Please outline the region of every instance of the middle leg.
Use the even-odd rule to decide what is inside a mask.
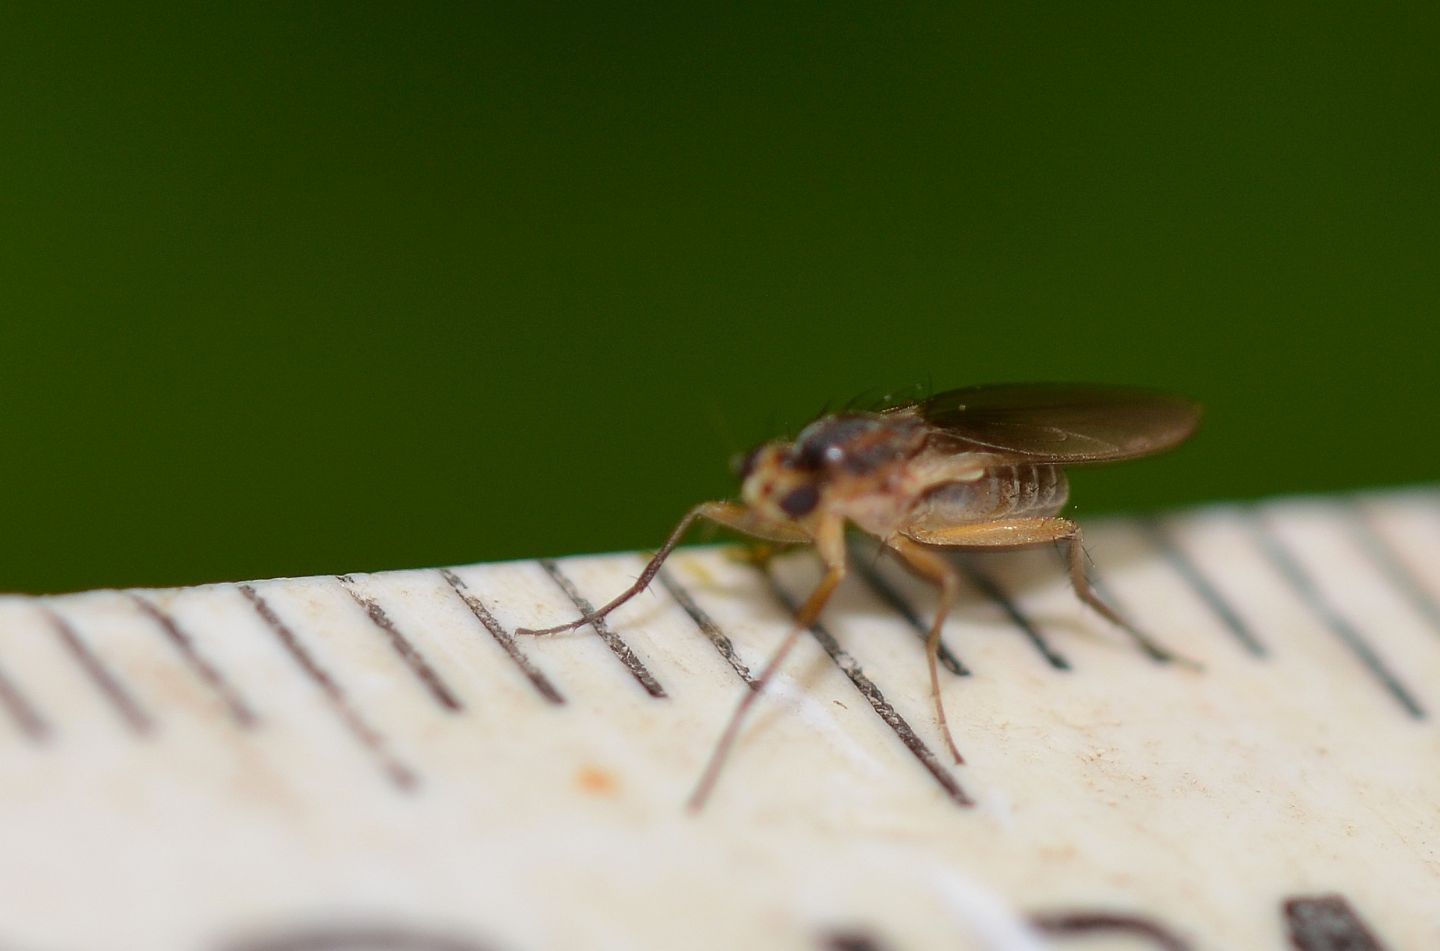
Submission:
[[[932,696],[936,714],[945,742],[956,764],[963,764],[964,760],[950,730],[941,696],[937,660],[943,623],[950,612],[958,595],[959,581],[955,568],[940,555],[917,544],[902,536],[896,536],[887,542],[888,547],[899,555],[908,567],[937,586],[939,593],[939,603],[926,640],[926,653]]]
[[[717,780],[724,762],[738,737],[740,728],[747,714],[767,684],[774,678],[783,662],[803,634],[816,620],[845,573],[844,522],[838,517],[833,516],[823,519],[815,536],[815,544],[826,570],[822,579],[796,613],[792,627],[738,703],[707,764],[687,804],[689,811],[696,812],[702,808]]]

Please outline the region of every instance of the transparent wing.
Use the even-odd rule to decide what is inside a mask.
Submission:
[[[989,451],[1033,463],[1068,464],[1120,460],[1156,454],[1177,445],[1194,432],[1202,412],[1198,404],[1185,398],[1137,388],[1087,384],[993,384],[946,391],[922,401],[893,408],[890,413],[916,415],[938,430],[937,437],[953,445],[955,451]]]

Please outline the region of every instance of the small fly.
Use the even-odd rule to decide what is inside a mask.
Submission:
[[[1065,542],[1070,583],[1079,599],[1111,622],[1126,630],[1148,654],[1161,661],[1186,662],[1153,641],[1100,598],[1086,575],[1080,526],[1059,515],[1069,496],[1064,466],[1134,459],[1168,450],[1192,435],[1200,418],[1200,406],[1188,399],[1135,388],[1082,384],[997,384],[956,389],[875,412],[844,412],[820,416],[792,439],[766,442],[747,455],[740,471],[740,501],[701,502],[686,514],[631,587],[592,613],[557,627],[517,632],[541,636],[571,630],[601,619],[647,588],[670,553],[696,519],[704,519],[766,542],[814,545],[825,569],[824,577],[797,610],[794,625],[740,701],[690,799],[690,809],[698,809],[708,797],[748,710],[806,629],[813,624],[846,572],[845,530],[850,525],[871,536],[939,591],[939,604],[926,641],[931,692],[940,729],[955,763],[964,762],[949,728],[940,694],[937,661],[942,626],[959,593],[960,577],[945,551],[1002,550]]]

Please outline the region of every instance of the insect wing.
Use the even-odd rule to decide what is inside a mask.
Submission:
[[[998,453],[1031,463],[1068,464],[1121,460],[1156,454],[1177,445],[1194,432],[1200,417],[1200,405],[1184,398],[1137,388],[1084,384],[995,384],[950,390],[892,412],[917,414],[955,444],[955,451],[978,451]]]

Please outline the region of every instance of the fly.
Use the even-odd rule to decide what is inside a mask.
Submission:
[[[1185,662],[1137,629],[1100,598],[1086,575],[1080,526],[1060,514],[1069,496],[1063,466],[1134,459],[1167,451],[1194,433],[1201,409],[1191,400],[1142,389],[1086,384],[996,384],[956,389],[875,412],[844,412],[819,416],[793,439],[765,442],[746,457],[740,471],[740,501],[704,501],[685,515],[630,588],[594,612],[563,625],[518,634],[547,635],[575,629],[604,617],[647,588],[666,559],[696,519],[705,519],[762,541],[813,545],[826,569],[822,579],[796,612],[795,623],[738,704],[688,803],[692,811],[701,807],[711,791],[747,712],[807,628],[814,623],[846,571],[845,529],[850,525],[872,536],[916,574],[937,586],[940,601],[926,641],[931,693],[939,726],[955,763],[964,762],[949,728],[940,694],[937,661],[942,626],[960,591],[960,574],[943,552],[1010,549],[1065,542],[1070,584],[1081,601],[1130,634],[1150,656],[1166,662]]]

